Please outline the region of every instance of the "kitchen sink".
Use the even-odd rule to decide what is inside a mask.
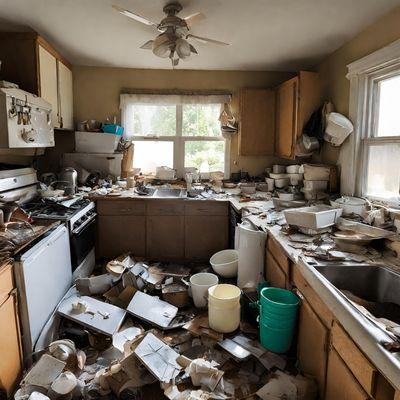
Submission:
[[[153,198],[183,198],[187,197],[187,191],[184,189],[166,188],[163,188],[159,189],[155,189],[154,193],[152,195]]]
[[[383,317],[400,322],[400,274],[382,266],[367,265],[347,266],[338,266],[332,265],[330,266],[315,266],[316,270],[320,273],[338,289],[345,292],[343,293],[356,302],[360,302],[352,296],[356,296],[364,301],[359,303],[364,306],[373,314],[377,317]]]

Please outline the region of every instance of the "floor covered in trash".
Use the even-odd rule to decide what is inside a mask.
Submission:
[[[239,328],[229,333],[222,333],[210,328],[207,309],[195,308],[189,294],[189,277],[198,272],[209,272],[209,267],[203,265],[187,266],[146,262],[130,256],[122,256],[117,259],[98,267],[92,277],[78,279],[59,306],[54,319],[53,340],[51,344],[33,357],[33,365],[27,369],[14,399],[23,400],[71,399],[168,399],[172,400],[201,399],[300,399],[309,400],[317,397],[317,389],[314,381],[299,374],[296,368],[295,348],[284,355],[273,353],[259,343],[257,290],[243,290],[240,302],[241,315]],[[233,283],[227,278],[218,283]],[[226,319],[230,317],[228,309]]]

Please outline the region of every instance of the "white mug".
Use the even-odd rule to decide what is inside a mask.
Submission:
[[[207,305],[208,289],[213,286],[217,285],[219,281],[217,275],[210,273],[198,273],[190,277],[190,283],[191,289],[194,305],[198,308],[205,308]]]

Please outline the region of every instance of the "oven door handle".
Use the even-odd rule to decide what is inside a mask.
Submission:
[[[72,231],[71,233],[75,235],[78,234],[88,225],[96,218],[97,214],[95,213],[93,213],[84,223]]]

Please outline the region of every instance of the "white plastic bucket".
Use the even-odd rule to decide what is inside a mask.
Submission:
[[[255,230],[249,222],[244,221],[242,224],[238,225],[234,235],[236,235],[235,239],[239,253],[237,286],[240,288],[256,288],[259,282],[263,280],[264,264],[265,250],[266,232]]]
[[[239,327],[240,321],[240,299],[241,293],[240,289],[236,286],[228,284],[219,284],[208,289],[208,305],[209,325],[211,329],[221,333],[229,333],[234,331]]]
[[[223,277],[230,278],[237,276],[238,264],[238,254],[237,250],[231,249],[226,249],[228,250],[223,250],[216,253],[210,258],[210,263],[214,271],[218,274]]]
[[[207,301],[208,289],[213,286],[217,285],[219,281],[217,275],[210,273],[198,273],[190,277],[190,283],[191,289],[194,305],[198,308],[205,308],[207,305]]]

